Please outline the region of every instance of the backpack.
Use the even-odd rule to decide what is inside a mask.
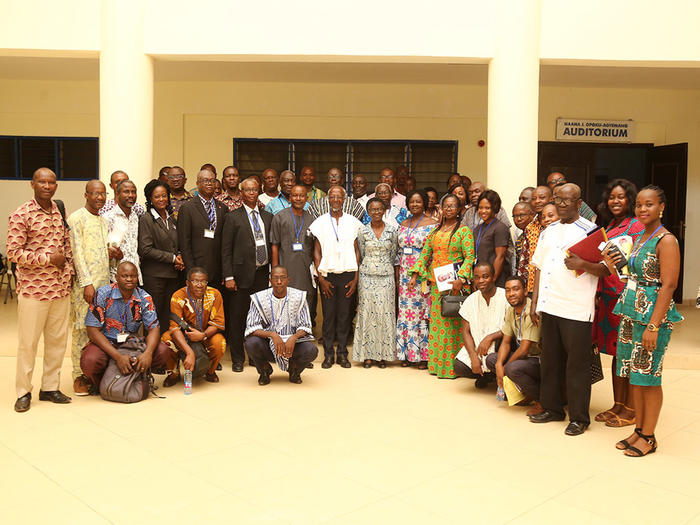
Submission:
[[[70,228],[66,220],[66,214],[65,205],[63,201],[61,200],[54,200],[54,201],[57,206],[62,217],[63,224],[67,231],[71,229]]]
[[[171,312],[170,317],[178,326],[181,330],[183,335],[194,352],[195,354],[195,364],[194,369],[192,372],[193,379],[196,378],[203,377],[208,371],[210,364],[209,354],[206,348],[202,342],[192,342],[187,338],[186,331],[190,330],[193,328],[181,318],[175,314]],[[182,358],[184,356],[184,352],[178,350],[178,356]]]
[[[100,382],[99,389],[102,398],[109,401],[124,403],[133,403],[145,400],[154,389],[152,376],[150,370],[143,372],[132,372],[123,376],[115,360],[110,358],[108,365]],[[145,349],[145,339],[133,336],[117,348],[120,354],[132,357],[137,357],[142,354]]]

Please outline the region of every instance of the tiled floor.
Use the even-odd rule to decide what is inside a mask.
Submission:
[[[582,437],[564,437],[565,423],[529,424],[522,408],[508,408],[496,402],[493,390],[476,391],[469,380],[439,381],[420,371],[392,366],[386,369],[315,369],[305,372],[303,385],[289,384],[285,374],[275,371],[271,385],[259,388],[252,368],[239,375],[225,370],[218,385],[195,384],[193,396],[184,396],[181,385],[160,392],[168,397],[128,406],[105,402],[98,398],[74,398],[72,405],[62,406],[36,401],[26,415],[13,412],[14,393],[15,303],[0,307],[0,490],[1,524],[198,523],[329,523],[334,524],[417,523],[531,524],[700,523],[700,370],[667,369],[664,376],[665,402],[658,431],[659,452],[644,459],[627,458],[614,449],[614,442],[628,434],[630,429],[609,429],[596,422]],[[608,378],[594,387],[592,414],[612,404]],[[691,354],[698,329],[687,324],[680,340]],[[71,393],[69,359],[63,369],[63,391]]]

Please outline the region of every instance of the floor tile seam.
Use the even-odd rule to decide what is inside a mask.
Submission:
[[[687,521],[686,521],[684,525],[687,525],[693,522],[695,519],[700,517],[700,512],[697,513],[699,514],[696,514],[693,516]]]
[[[590,480],[594,478],[599,473],[595,473],[571,485],[566,488],[561,490],[535,505],[529,508],[518,515],[507,521],[503,524],[511,523],[536,509],[543,506],[569,491]],[[595,512],[591,512],[594,514],[602,518],[608,518],[602,515]]]
[[[114,525],[116,523],[104,515],[81,497],[61,484],[49,474],[14,451],[13,453],[17,454],[20,459],[43,476],[63,492],[69,495],[103,519],[109,523]]]

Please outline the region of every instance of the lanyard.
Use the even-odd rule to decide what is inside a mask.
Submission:
[[[655,235],[663,226],[662,223],[635,251],[634,247],[629,258],[628,264],[628,268],[631,270],[633,268],[634,262],[641,251],[649,240],[651,240]],[[639,244],[640,237],[636,244]]]
[[[127,326],[127,322],[130,299],[124,303],[123,313],[120,313],[120,317],[122,322],[123,330],[126,332],[128,332]],[[124,301],[123,296],[122,299]]]
[[[416,224],[416,226],[411,229],[411,224],[412,218],[410,219],[409,220],[407,236],[406,241],[407,245],[411,246],[410,245],[412,233],[414,233],[423,217],[422,213],[418,218],[418,220]]]
[[[301,232],[304,225],[305,220],[303,216],[303,211],[302,214],[302,220],[300,225],[298,229],[296,223],[295,215],[292,211],[291,215],[294,223],[294,227],[295,237],[298,243],[299,241],[299,236]]]
[[[275,294],[271,294],[270,297],[270,301],[271,319],[272,323],[271,327],[273,331],[276,327],[274,312],[274,309],[272,297]],[[279,319],[281,319],[288,299],[288,294],[287,294],[280,310],[280,314]]]
[[[337,241],[339,244],[339,237],[338,232],[334,223],[332,215],[329,212],[329,216],[333,229]]]
[[[202,306],[201,310],[198,310],[195,302],[190,294],[189,289],[187,289],[187,294],[190,300],[191,305],[195,311],[196,316],[198,325],[197,328],[202,331],[204,330],[203,323],[203,315],[204,311],[203,302],[202,298]]]
[[[252,223],[256,234],[260,234],[261,230],[259,222],[257,218],[256,211],[254,210],[249,213],[249,215]]]
[[[479,247],[481,243],[481,240],[484,234],[497,219],[493,218],[491,222],[487,224],[485,228],[481,228],[477,237],[477,239],[475,245],[475,254],[478,256]],[[485,224],[484,222],[482,225]]]

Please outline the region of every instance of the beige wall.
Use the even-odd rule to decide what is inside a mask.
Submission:
[[[486,150],[477,146],[477,141],[486,137],[486,118],[487,90],[485,85],[400,85],[202,82],[157,82],[155,88],[155,117],[154,166],[181,164],[187,169],[191,184],[199,164],[210,161],[220,168],[232,161],[232,138],[236,136],[278,138],[368,138],[459,139],[459,170],[476,178],[483,178],[486,171]],[[637,124],[637,141],[663,144],[689,142],[686,262],[700,258],[700,210],[690,204],[700,199],[700,92],[688,90],[651,90],[542,87],[540,97],[540,140],[554,140],[555,118],[560,116],[620,119],[633,118]],[[4,81],[0,82],[0,134],[97,136],[99,128],[98,109],[98,86],[96,82]],[[29,183],[1,181],[0,214],[4,221],[11,210],[30,196]],[[82,183],[62,182],[56,196],[65,200],[70,211],[82,205]],[[686,263],[684,298],[694,298],[700,279],[700,267]],[[4,235],[0,247],[4,249]]]

